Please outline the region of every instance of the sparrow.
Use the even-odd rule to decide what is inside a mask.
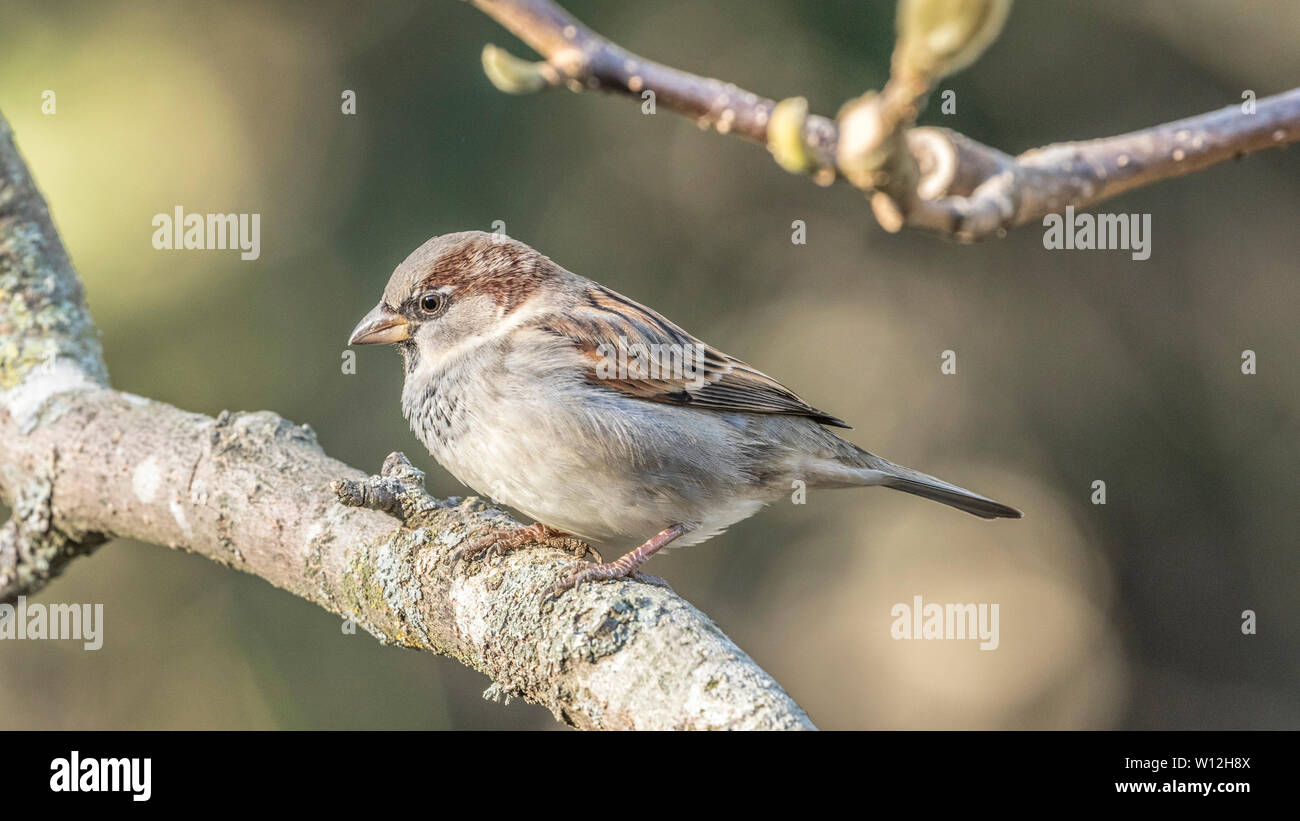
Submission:
[[[812,406],[772,378],[695,337],[652,309],[564,268],[526,244],[500,234],[469,231],[433,237],[409,255],[392,273],[380,301],[353,329],[349,345],[392,344],[400,351],[406,373],[400,405],[414,432],[433,457],[461,483],[526,515],[538,524],[481,540],[469,552],[501,551],[534,542],[619,541],[641,544],[615,561],[589,564],[554,587],[556,595],[585,582],[627,577],[665,546],[699,544],[790,494],[800,481],[807,488],[885,487],[933,500],[986,519],[1021,517],[1021,512],[984,496],[881,458],[835,435],[829,428],[849,428],[841,419]]]

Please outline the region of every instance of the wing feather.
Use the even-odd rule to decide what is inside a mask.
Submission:
[[[594,282],[588,287],[578,304],[562,313],[539,318],[540,328],[569,342],[591,363],[589,381],[640,399],[717,411],[803,416],[828,426],[848,428],[846,422],[811,406],[774,379],[719,350],[705,344],[658,313]]]

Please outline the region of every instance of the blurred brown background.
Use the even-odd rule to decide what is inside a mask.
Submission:
[[[990,523],[885,490],[811,492],[806,505],[779,504],[707,544],[658,557],[650,568],[710,615],[826,728],[1300,728],[1297,513],[1300,152],[1272,152],[1130,194],[1095,210],[1153,214],[1153,253],[1044,251],[1040,227],[972,248],[878,229],[861,194],[841,185],[827,190],[780,171],[761,148],[706,132],[666,110],[647,117],[629,100],[561,92],[510,98],[491,88],[478,64],[485,41],[529,51],[467,3],[4,3],[0,40],[0,100],[84,281],[116,387],[203,412],[267,408],[314,427],[330,454],[368,470],[399,448],[428,470],[434,493],[464,493],[420,448],[399,413],[400,370],[394,353],[361,349],[355,376],[340,371],[346,337],[403,256],[433,234],[505,223],[507,231],[571,268],[651,305],[855,425],[849,436],[864,447],[1023,508],[1024,521]],[[255,579],[162,547],[117,542],[74,566],[38,600],[105,603],[105,648],[84,653],[77,642],[0,643],[0,728],[550,728],[545,710],[481,700],[487,680],[453,661],[380,646],[367,635],[343,635],[337,618]],[[1009,151],[1131,130],[1283,90],[1300,79],[1300,6],[1288,1],[1020,2],[987,57],[943,85],[957,92],[957,114],[923,116]],[[572,3],[570,11],[632,51],[779,98],[803,93],[822,114],[885,79],[894,4],[859,0]],[[242,263],[235,252],[155,252],[150,218],[179,204],[194,212],[261,212],[262,258]],[[1001,648],[982,653],[973,642],[892,641],[889,608],[918,594],[933,602],[999,602]],[[342,89],[357,91],[357,116],[340,114]],[[939,374],[942,350],[957,351],[958,374]],[[1259,635],[1241,635],[1241,612],[1257,611]],[[1259,374],[1241,374],[1241,351],[1257,351]],[[1107,505],[1090,504],[1092,480],[1107,481]],[[42,90],[57,92],[57,115],[40,114]],[[792,220],[807,222],[807,245],[790,243]]]

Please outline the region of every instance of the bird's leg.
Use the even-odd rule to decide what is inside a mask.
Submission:
[[[572,574],[551,588],[550,595],[556,596],[587,581],[615,579],[625,577],[633,573],[659,550],[687,532],[689,528],[682,524],[674,524],[660,532],[635,549],[614,561],[586,567]]]
[[[490,555],[498,558],[526,544],[533,544],[557,547],[573,553],[580,558],[591,552],[599,562],[602,558],[591,546],[569,534],[550,527],[539,522],[532,525],[496,533],[480,539],[468,546],[457,551],[452,558],[453,566],[463,559],[471,560]]]

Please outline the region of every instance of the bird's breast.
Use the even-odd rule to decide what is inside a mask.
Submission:
[[[444,370],[436,379],[409,374],[402,405],[414,431],[440,465],[477,493],[558,529],[599,540],[643,540],[671,524],[686,523],[695,528],[683,544],[697,542],[752,514],[768,499],[744,464],[736,428],[715,415],[637,400],[554,375],[545,368],[485,367],[481,363],[467,374]]]

